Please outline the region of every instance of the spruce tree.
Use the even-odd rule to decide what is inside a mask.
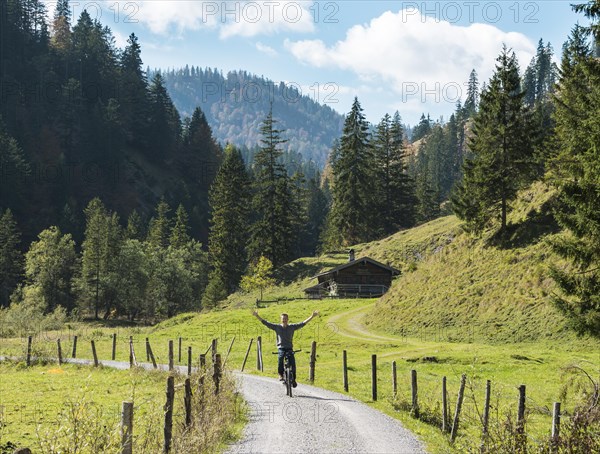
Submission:
[[[232,145],[228,145],[225,150],[225,158],[216,176],[209,195],[211,211],[209,242],[209,258],[213,273],[211,281],[215,280],[211,291],[215,290],[217,283],[223,283],[227,292],[233,292],[239,283],[247,264],[246,244],[249,224],[250,190],[250,179],[243,160],[240,151]]]
[[[175,218],[175,222],[171,231],[170,240],[170,245],[175,248],[183,248],[190,242],[191,238],[189,234],[188,216],[186,211],[184,207],[180,204],[176,212]]]
[[[119,97],[121,118],[126,138],[129,143],[143,147],[147,146],[146,136],[148,129],[149,106],[147,90],[147,82],[146,75],[142,69],[141,48],[136,35],[132,33],[129,37],[127,42],[128,44],[123,51],[120,58],[120,99]]]
[[[280,161],[282,154],[280,146],[287,141],[281,138],[283,131],[275,128],[277,121],[273,119],[271,110],[261,126],[261,147],[255,156],[253,166],[254,177],[253,190],[254,195],[252,204],[256,219],[251,228],[251,236],[249,248],[250,257],[255,259],[263,255],[277,267],[292,258],[295,241],[293,227],[293,218],[295,214],[288,209],[292,206],[292,194],[288,175],[284,166]]]
[[[478,106],[479,102],[479,84],[477,74],[474,68],[470,74],[467,89],[467,94],[464,106],[464,108],[467,117],[472,117],[477,111]]]
[[[319,246],[320,240],[325,227],[325,223],[329,207],[329,201],[324,190],[320,185],[320,175],[308,182],[308,206],[307,211],[308,221],[305,235],[305,240],[300,243],[304,245],[302,256],[311,256],[315,254]]]
[[[432,122],[429,113],[426,118],[423,113],[418,125],[414,127],[412,135],[412,141],[413,143],[421,139],[431,132],[432,126]]]
[[[573,327],[580,333],[588,333],[600,338],[600,195],[598,191],[600,187],[600,101],[600,61],[593,56],[585,35],[590,31],[595,32],[595,38],[600,39],[598,24],[600,17],[600,4],[592,1],[586,5],[579,5],[576,9],[583,12],[592,20],[592,24],[587,31],[577,25],[563,49],[561,73],[555,98],[555,120],[559,151],[554,163],[552,175],[559,192],[559,203],[555,214],[560,225],[568,231],[553,242],[554,250],[567,259],[571,266],[565,267],[556,265],[552,269],[552,275],[562,292],[554,298],[555,305],[569,318]]]
[[[71,29],[70,31],[72,13],[68,0],[59,0],[56,5],[55,13],[52,25],[53,32],[51,41],[52,45],[58,52],[61,56],[67,56],[71,46]]]
[[[141,217],[136,209],[134,209],[129,216],[128,220],[125,234],[127,239],[129,239],[141,241],[145,236],[144,233],[144,229]]]
[[[374,162],[368,129],[368,125],[359,102],[355,97],[351,110],[346,118],[336,158],[332,165],[334,177],[332,206],[328,226],[330,239],[337,237],[335,242],[345,246],[371,240],[374,236],[376,229],[372,204],[373,188],[372,184]],[[330,247],[336,246],[330,243]]]
[[[15,220],[10,209],[7,209],[0,217],[0,307],[5,307],[9,305],[11,292],[13,292],[20,280],[23,274],[23,256],[20,250],[21,235],[19,231]]]
[[[200,190],[207,195],[214,178],[223,158],[222,149],[215,140],[205,115],[198,106],[194,111],[186,127],[183,132],[183,141],[182,152],[178,162],[182,172],[189,177],[199,182]]]
[[[404,133],[399,113],[395,112],[393,119],[387,113],[376,127],[373,141],[374,159],[374,165],[377,170],[374,181],[376,193],[375,205],[379,215],[381,234],[389,235],[397,231],[401,228],[411,226],[414,221],[414,188],[412,180],[406,173],[404,142]]]
[[[473,135],[468,146],[473,156],[471,160],[464,168],[464,178],[453,200],[454,209],[458,216],[465,221],[468,227],[475,231],[481,231],[492,218],[500,218],[500,233],[504,233],[507,225],[507,215],[510,209],[510,203],[516,195],[517,191],[530,181],[533,167],[533,144],[531,118],[523,103],[524,94],[521,89],[518,65],[515,54],[504,48],[497,60],[496,70],[487,86],[482,93],[479,110],[474,119]]]
[[[172,101],[166,89],[164,79],[159,71],[153,77],[149,89],[149,130],[150,138],[149,143],[151,148],[150,157],[156,160],[163,160],[172,156],[178,147],[181,136],[181,122],[179,114]]]
[[[170,211],[170,208],[167,202],[162,198],[157,205],[156,210],[156,215],[150,221],[148,229],[147,239],[148,243],[157,248],[167,249],[169,243],[169,239],[171,231],[171,221],[168,215]]]
[[[107,269],[108,250],[107,249],[108,225],[108,214],[105,207],[99,198],[94,198],[88,205],[84,211],[86,222],[83,245],[82,243],[82,263],[80,288],[82,298],[90,304],[93,308],[95,318],[98,320],[100,307],[103,301],[102,288],[102,280],[105,276]]]
[[[31,167],[25,155],[15,139],[10,136],[6,130],[1,117],[0,118],[0,169],[2,176],[0,179],[0,205],[10,207],[17,207],[25,203],[26,185],[27,178],[31,175]]]

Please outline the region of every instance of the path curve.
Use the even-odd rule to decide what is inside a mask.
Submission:
[[[381,342],[398,342],[403,338],[378,335],[366,330],[360,320],[365,316],[364,311],[365,311],[377,303],[370,303],[370,304],[351,309],[351,310],[331,316],[328,320],[328,322],[336,325],[338,329],[337,333],[352,338],[359,339],[364,341]],[[342,326],[339,322],[339,320],[351,314],[356,314],[347,320],[347,326]]]
[[[294,391],[294,398],[286,397],[284,386],[277,380],[265,377],[243,374],[236,374],[242,393],[249,406],[249,422],[245,428],[241,440],[227,449],[226,454],[311,454],[354,454],[358,453],[371,454],[394,454],[425,453],[424,448],[415,435],[406,429],[396,420],[348,396],[300,383]]]

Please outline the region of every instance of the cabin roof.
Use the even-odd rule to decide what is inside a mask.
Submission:
[[[370,263],[376,266],[391,272],[392,276],[400,274],[400,271],[394,268],[377,261],[369,257],[363,257],[350,262],[348,262],[343,264],[326,271],[320,273],[316,275],[311,278],[317,278],[323,276],[345,269],[356,265],[362,263]]]

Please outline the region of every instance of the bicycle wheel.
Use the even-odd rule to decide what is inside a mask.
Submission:
[[[286,368],[285,372],[285,376],[287,395],[292,398],[292,392],[293,374],[290,367],[289,364]]]

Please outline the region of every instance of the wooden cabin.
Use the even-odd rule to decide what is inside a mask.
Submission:
[[[317,299],[328,296],[351,297],[374,297],[383,295],[389,290],[393,277],[399,275],[400,271],[368,257],[354,259],[354,251],[350,251],[350,260],[346,263],[314,276],[318,280],[317,284],[304,290],[307,297]]]

